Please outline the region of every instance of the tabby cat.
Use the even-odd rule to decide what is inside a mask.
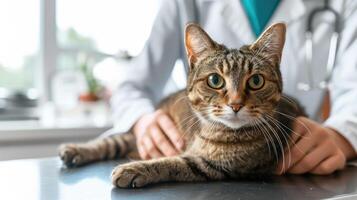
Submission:
[[[205,31],[197,24],[188,24],[185,31],[185,42],[190,68],[186,89],[171,95],[160,103],[158,107],[171,116],[177,127],[188,143],[186,150],[179,156],[132,162],[117,166],[112,173],[112,182],[115,186],[126,188],[142,187],[149,184],[168,181],[203,181],[253,177],[272,174],[276,169],[278,161],[289,146],[289,139],[292,133],[291,129],[294,118],[304,114],[301,108],[296,102],[282,94],[282,80],[279,66],[285,39],[285,26],[282,22],[271,26],[251,45],[243,46],[239,49],[230,49],[213,41]],[[128,153],[137,151],[135,143],[135,136],[130,132],[109,137],[96,139],[83,144],[66,144],[61,146],[59,154],[65,165],[72,167],[102,160],[114,159],[128,155]]]

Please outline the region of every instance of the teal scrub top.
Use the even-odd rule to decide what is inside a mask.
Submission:
[[[257,37],[262,33],[269,20],[272,16],[279,4],[280,0],[241,0],[242,5],[245,11],[248,18],[253,31]]]

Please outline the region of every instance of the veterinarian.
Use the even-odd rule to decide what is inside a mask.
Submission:
[[[137,137],[137,143],[141,158],[146,159],[176,155],[185,147],[185,143],[168,115],[159,110],[155,110],[155,106],[163,97],[164,87],[169,79],[175,63],[178,59],[182,60],[187,71],[188,67],[183,39],[184,25],[191,20],[199,23],[217,41],[233,48],[238,48],[242,45],[252,43],[266,27],[275,22],[285,22],[287,26],[286,40],[281,63],[281,69],[284,80],[284,92],[298,99],[305,108],[310,118],[300,117],[294,127],[294,131],[300,134],[294,134],[294,145],[290,153],[286,153],[285,166],[279,165],[278,173],[303,174],[301,173],[328,174],[343,168],[347,161],[356,158],[357,139],[357,1],[353,0],[325,1],[320,0],[195,0],[163,0],[162,4],[145,47],[139,56],[134,59],[124,83],[120,85],[112,100],[115,122],[115,129],[117,133],[126,131],[132,128]],[[313,46],[308,56],[306,52],[306,29],[311,12],[317,8],[325,7],[325,3],[339,15],[339,27],[338,47],[336,51],[330,51],[330,41],[333,36],[334,28],[334,17],[329,13],[324,12],[314,17],[311,24],[313,29],[312,40]],[[328,58],[336,52],[334,67],[328,82],[322,87],[320,83],[324,83],[328,74]],[[311,54],[311,59],[307,58]]]

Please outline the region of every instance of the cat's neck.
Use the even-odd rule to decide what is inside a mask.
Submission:
[[[256,140],[262,137],[262,136],[256,133],[259,131],[257,131],[259,127],[255,126],[244,126],[240,128],[236,129],[231,128],[222,124],[208,122],[206,123],[202,123],[201,126],[201,130],[198,134],[197,132],[199,138],[209,141],[209,142],[224,143],[228,144],[229,143],[235,144],[240,143],[251,142],[252,140]]]

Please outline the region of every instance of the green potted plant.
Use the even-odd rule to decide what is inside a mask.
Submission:
[[[94,102],[100,100],[100,98],[99,94],[102,87],[98,80],[94,77],[93,72],[93,68],[89,61],[88,56],[82,55],[84,56],[78,56],[80,57],[79,62],[79,68],[83,75],[84,76],[87,88],[87,91],[79,95],[79,100],[85,102]]]

